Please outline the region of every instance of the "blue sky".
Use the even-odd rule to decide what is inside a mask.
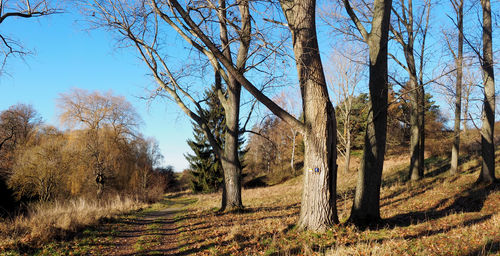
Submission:
[[[22,60],[18,58],[10,58],[5,69],[7,74],[0,76],[0,110],[6,109],[13,104],[20,103],[32,104],[48,124],[59,125],[56,107],[56,101],[60,93],[67,92],[74,87],[90,90],[112,91],[116,94],[125,96],[134,106],[144,121],[140,130],[146,137],[155,137],[159,142],[165,165],[173,165],[176,171],[181,171],[189,166],[182,154],[190,150],[185,141],[191,136],[191,125],[188,119],[178,111],[178,107],[168,102],[161,100],[150,102],[138,98],[149,96],[145,88],[155,86],[147,76],[147,71],[137,57],[134,49],[116,49],[112,35],[102,30],[85,30],[85,26],[76,20],[82,20],[81,16],[70,13],[64,13],[36,19],[7,19],[0,27],[2,34],[7,35],[21,42],[25,48],[35,53]]]
[[[189,166],[183,155],[189,151],[186,140],[192,137],[191,121],[180,111],[179,107],[169,101],[161,100],[150,102],[138,98],[149,96],[147,89],[156,86],[147,75],[148,71],[142,61],[138,59],[134,48],[117,48],[112,34],[103,30],[86,30],[87,26],[82,16],[76,11],[70,9],[64,13],[36,19],[8,19],[1,24],[0,29],[1,33],[17,40],[34,53],[23,60],[16,58],[10,58],[5,69],[7,75],[0,76],[0,110],[6,109],[13,104],[22,103],[32,104],[48,124],[58,125],[56,101],[60,93],[67,92],[74,87],[90,90],[112,91],[116,94],[125,96],[134,106],[144,121],[141,131],[146,137],[155,137],[159,142],[160,148],[165,158],[164,165],[173,165],[176,171],[181,171]],[[337,47],[328,27],[318,21],[319,42],[324,65],[328,65],[331,47]],[[172,52],[175,65],[181,65],[183,61],[175,61],[185,52],[182,48],[182,39],[174,38],[169,47],[176,48]],[[429,43],[434,44],[441,38],[440,31],[442,24],[434,24],[434,29]],[[292,85],[296,84],[294,63],[290,57],[288,77]],[[442,107],[442,112],[447,112],[449,108],[434,91],[435,98]],[[440,20],[444,18],[443,13],[436,10],[436,19]],[[191,83],[203,83],[207,81],[191,81]],[[427,91],[434,92],[430,86]],[[432,65],[427,69],[434,69]],[[446,4],[441,7],[447,8]]]

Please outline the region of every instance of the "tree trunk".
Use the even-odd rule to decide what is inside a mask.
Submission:
[[[463,116],[463,121],[462,119],[463,125],[463,129],[464,133],[467,133],[468,128],[467,127],[468,115],[469,101],[468,103],[469,96],[467,92],[466,95],[464,98],[463,107],[464,107]]]
[[[450,170],[450,174],[458,174],[458,160],[459,156],[460,136],[461,107],[462,91],[463,62],[463,0],[461,0],[458,7],[457,20],[458,18],[457,25],[459,34],[458,35],[458,53],[455,61],[457,70],[456,81],[456,97],[455,108],[454,131],[454,138],[452,147],[451,166]]]
[[[425,90],[423,84],[421,83],[419,87],[419,96],[420,94],[419,101],[420,101],[419,108],[419,118],[420,134],[419,139],[420,137],[420,144],[419,149],[420,151],[419,156],[420,162],[419,175],[422,179],[424,177],[425,161],[425,114],[426,110],[425,103],[426,103],[425,96]]]
[[[494,134],[495,112],[495,92],[493,59],[492,42],[492,30],[491,7],[490,0],[481,0],[481,4],[483,11],[483,57],[482,66],[483,74],[484,96],[481,137],[482,159],[482,166],[478,182],[491,183],[496,182],[495,173],[495,157]]]
[[[295,175],[295,150],[296,138],[297,134],[293,128],[291,128],[292,134],[292,144],[291,161],[290,161],[292,173]]]
[[[348,133],[348,137],[345,139],[347,139],[345,157],[345,162],[344,173],[348,173],[349,171],[350,164],[351,150],[351,142],[350,133]]]
[[[368,37],[369,55],[370,64],[369,73],[369,84],[370,98],[368,107],[370,109],[364,143],[364,149],[363,156],[360,168],[353,206],[351,212],[350,221],[361,226],[380,221],[380,190],[384,157],[386,141],[387,119],[388,83],[387,50],[389,23],[392,0],[376,0],[374,4],[373,15],[372,29]]]
[[[336,125],[335,112],[329,98],[318,46],[315,23],[315,10],[316,4],[315,0],[296,0],[294,1],[281,1],[281,5],[292,33],[293,41],[293,46],[302,98],[305,128],[304,135],[305,150],[304,161],[305,174],[300,216],[298,225],[300,229],[306,229],[314,231],[322,231],[338,222],[336,206],[336,182],[337,176],[336,155]]]
[[[423,70],[425,58],[424,56],[425,50],[425,41],[429,22],[430,6],[430,2],[423,3],[422,16],[417,16],[417,22],[415,24],[413,4],[412,0],[402,1],[400,6],[401,8],[399,15],[395,10],[397,18],[396,23],[390,27],[394,35],[397,42],[402,46],[406,62],[406,67],[393,56],[391,56],[407,70],[409,76],[410,112],[410,159],[409,178],[412,180],[418,180],[422,178],[424,165],[424,146],[425,134],[424,130],[425,96],[423,85]],[[418,36],[421,35],[420,65],[419,70],[419,78],[417,78],[417,67],[415,59],[415,55],[414,47]],[[426,16],[424,25],[419,21]]]
[[[223,156],[221,162],[223,167],[224,175],[225,196],[221,198],[227,202],[222,202],[220,206],[226,206],[220,210],[222,211],[226,210],[231,211],[240,211],[243,207],[241,196],[241,167],[238,150],[239,148],[239,120],[241,89],[241,85],[232,74],[228,74],[227,89],[227,99],[224,99],[222,95],[220,97],[225,111],[226,123],[226,127]],[[250,41],[251,28],[248,1],[238,1],[238,5],[241,17],[240,40],[240,46],[237,53],[236,66],[241,72],[245,67]],[[219,14],[220,36],[224,56],[232,62],[231,51],[228,38],[226,4],[226,0],[219,0],[220,7]]]
[[[421,165],[420,158],[420,141],[421,130],[420,123],[420,108],[419,91],[416,79],[416,77],[412,77],[411,82],[411,98],[410,100],[411,104],[410,123],[411,127],[410,148],[410,171],[409,176],[411,180],[417,180],[421,179],[420,172]]]
[[[221,158],[224,174],[224,181],[226,196],[226,203],[222,203],[221,205],[227,208],[222,210],[234,211],[241,210],[243,206],[241,198],[241,166],[239,160],[238,148],[239,148],[238,140],[239,134],[239,121],[240,101],[241,85],[230,75],[227,92],[228,96],[226,103],[224,107],[226,120],[226,129],[224,142],[223,157]]]
[[[227,195],[225,181],[225,176],[224,174],[224,179],[222,183],[222,191],[221,202],[221,206],[219,210],[221,212],[222,212],[226,209],[227,205]],[[224,172],[224,169],[223,170]]]

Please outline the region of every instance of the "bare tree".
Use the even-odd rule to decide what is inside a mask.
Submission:
[[[481,60],[481,66],[483,73],[484,95],[481,136],[482,162],[482,166],[478,182],[492,183],[496,182],[495,171],[495,156],[494,135],[495,113],[495,91],[494,72],[492,27],[491,6],[490,0],[481,0],[482,12],[483,10],[482,28],[483,54]]]
[[[423,176],[424,170],[423,159],[424,161],[425,137],[424,127],[425,121],[425,106],[424,73],[424,69],[426,53],[426,41],[429,25],[431,6],[431,0],[426,0],[421,2],[421,6],[414,6],[412,0],[406,1],[402,0],[395,3],[392,9],[396,20],[391,25],[390,29],[395,39],[402,49],[405,60],[404,62],[399,59],[395,53],[389,53],[389,56],[402,68],[408,73],[409,81],[406,83],[397,82],[403,87],[410,86],[406,89],[410,94],[410,125],[411,129],[410,138],[410,162],[409,177],[413,180],[418,180]]]
[[[370,21],[368,21],[371,31],[367,31],[362,21],[355,12],[356,8],[352,7],[349,0],[343,0],[344,6],[356,29],[361,35],[362,40],[368,45],[369,51],[369,88],[370,94],[368,122],[365,137],[363,156],[360,167],[354,201],[350,217],[350,221],[358,225],[366,225],[380,220],[380,191],[383,166],[386,142],[387,118],[388,96],[388,69],[387,64],[388,42],[388,33],[389,29],[392,0],[376,0],[370,5],[372,16]]]
[[[344,49],[342,54],[339,50],[334,52],[330,58],[330,63],[327,75],[328,82],[335,98],[333,100],[334,104],[336,104],[338,109],[337,113],[342,116],[338,120],[342,120],[343,126],[343,130],[337,129],[337,134],[339,139],[337,144],[338,152],[344,156],[344,171],[346,174],[349,170],[351,152],[352,138],[351,134],[353,127],[353,120],[351,120],[353,103],[357,87],[360,81],[364,67],[364,65],[357,61],[353,61],[348,58],[353,58],[356,53],[356,51],[347,47],[339,47]]]
[[[0,26],[6,19],[19,18],[35,18],[52,14],[57,13],[57,9],[50,6],[48,0],[0,0]],[[0,32],[0,55],[1,60],[0,71],[0,76],[5,66],[9,56],[14,56],[22,57],[30,53],[22,45],[21,43]]]
[[[6,143],[10,142],[14,145],[21,143],[25,143],[28,138],[30,134],[34,129],[41,121],[36,112],[31,105],[19,104],[11,106],[8,110],[3,111],[0,115],[0,151]]]
[[[41,119],[38,114],[31,105],[20,104],[16,104],[1,112],[0,115],[0,176],[4,176],[8,174],[13,164],[15,156],[14,152],[18,146],[26,143],[34,132],[41,122]]]
[[[296,100],[298,95],[296,94],[299,92],[289,91],[282,91],[280,95],[274,99],[277,103],[289,112],[296,114],[292,114],[297,118],[298,116],[296,106],[300,104]],[[285,127],[282,127],[283,132],[282,133],[286,134],[286,138],[292,141],[290,156],[290,167],[292,172],[295,172],[295,160],[297,141],[297,137],[300,132],[293,127],[285,123]]]
[[[86,132],[87,138],[86,144],[87,152],[92,160],[92,167],[97,189],[97,197],[101,196],[105,182],[105,175],[108,171],[103,150],[103,134],[106,129],[112,130],[115,140],[119,140],[122,136],[134,135],[134,129],[140,124],[140,119],[138,115],[129,103],[123,97],[115,96],[110,92],[103,94],[96,92],[90,93],[84,90],[78,89],[74,89],[68,93],[60,95],[58,104],[61,110],[60,118],[62,123],[72,128],[81,128]]]
[[[482,121],[481,135],[482,165],[481,172],[477,182],[492,183],[496,182],[495,173],[495,157],[494,134],[495,112],[495,100],[496,96],[495,92],[494,73],[493,38],[493,34],[491,10],[491,2],[488,0],[481,0],[482,18],[480,21],[482,29],[482,38],[474,38],[474,33],[470,33],[466,37],[463,33],[459,34],[459,40],[462,35],[462,45],[464,41],[478,58],[482,73],[483,105],[482,113],[481,117]],[[471,87],[475,87],[475,84],[470,84]],[[482,45],[482,53],[480,51]],[[467,108],[465,112],[469,112]],[[463,23],[462,28],[463,31]]]
[[[464,44],[463,23],[464,16],[463,12],[464,2],[463,0],[449,0],[455,13],[455,18],[450,17],[457,29],[458,35],[458,42],[456,51],[452,46],[451,39],[445,35],[447,44],[450,51],[452,53],[456,69],[455,105],[454,127],[452,151],[450,174],[457,174],[459,169],[458,163],[460,140],[460,132],[462,97],[462,88],[463,66],[463,48]]]

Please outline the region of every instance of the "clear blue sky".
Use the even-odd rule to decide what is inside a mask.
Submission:
[[[90,90],[112,91],[116,94],[125,96],[134,106],[144,121],[140,130],[146,137],[154,137],[158,140],[164,159],[164,165],[173,165],[176,171],[181,171],[189,166],[183,155],[189,148],[185,142],[187,138],[191,137],[191,125],[187,117],[180,113],[177,106],[163,100],[157,100],[149,104],[146,100],[138,99],[149,95],[146,89],[155,86],[147,76],[147,71],[138,58],[134,49],[116,49],[112,35],[102,30],[86,31],[81,17],[73,13],[64,13],[36,19],[7,19],[0,27],[1,33],[17,40],[34,53],[26,57],[24,61],[18,58],[10,58],[5,69],[8,74],[0,75],[0,110],[4,110],[15,103],[23,103],[32,104],[41,115],[45,122],[51,124],[59,126],[56,107],[56,101],[60,93],[66,92],[74,87]],[[77,19],[82,22],[76,23]]]
[[[74,87],[90,90],[112,91],[116,94],[125,96],[135,107],[144,121],[141,131],[146,137],[155,137],[159,142],[164,159],[164,165],[173,165],[176,171],[181,171],[189,166],[183,155],[190,150],[185,140],[192,137],[191,123],[174,103],[158,100],[150,103],[138,98],[148,96],[148,89],[156,86],[147,75],[148,71],[138,58],[134,48],[117,49],[112,34],[103,30],[85,30],[86,26],[83,17],[70,9],[64,13],[36,19],[8,19],[0,25],[1,33],[17,40],[34,53],[23,60],[16,58],[9,59],[5,71],[9,74],[0,76],[0,110],[6,109],[13,104],[20,103],[32,104],[48,124],[58,125],[56,101],[60,93],[66,92]],[[329,40],[320,40],[323,62],[327,66],[330,51],[334,41],[329,33],[330,29],[318,22],[319,37]],[[290,63],[289,78],[296,84],[294,63]],[[445,16],[441,12],[435,11],[439,20]],[[434,35],[432,41],[439,40],[440,33]],[[443,112],[449,107],[441,103]],[[434,29],[440,30],[440,25],[435,25]],[[179,45],[173,46],[183,48]]]

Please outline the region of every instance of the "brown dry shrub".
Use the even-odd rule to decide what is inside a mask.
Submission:
[[[429,157],[435,156],[439,156],[448,155],[451,153],[452,139],[452,137],[443,137],[441,138],[427,138],[425,142],[425,146],[426,150],[429,154]]]
[[[145,196],[144,201],[150,203],[156,202],[162,199],[165,193],[166,187],[166,183],[165,179],[161,176],[157,175],[150,186],[145,192]]]

